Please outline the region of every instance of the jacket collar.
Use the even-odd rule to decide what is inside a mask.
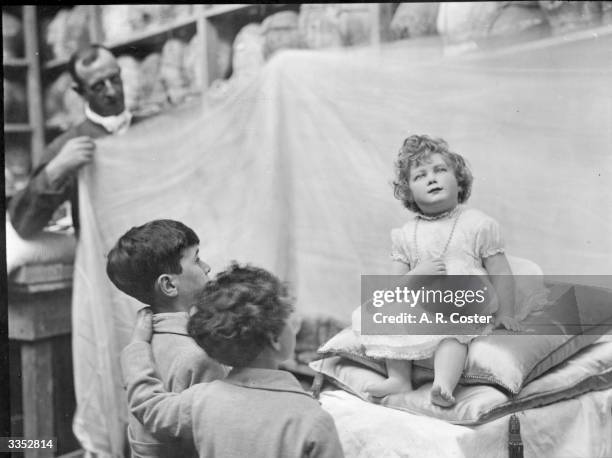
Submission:
[[[275,391],[291,392],[311,397],[301,386],[298,381],[291,373],[281,370],[254,368],[233,368],[228,376],[224,381],[231,384],[248,388]]]
[[[189,317],[188,312],[175,312],[171,313],[158,313],[153,315],[153,330],[154,334],[176,334],[186,336],[188,336],[187,329],[187,324]]]

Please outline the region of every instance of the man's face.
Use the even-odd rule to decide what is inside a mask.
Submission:
[[[80,94],[89,105],[92,111],[102,116],[108,116],[117,115],[123,112],[125,108],[123,85],[120,73],[120,68],[115,58],[112,53],[104,49],[99,49],[97,58],[92,62],[85,66],[81,60],[76,62],[76,71],[80,79]]]

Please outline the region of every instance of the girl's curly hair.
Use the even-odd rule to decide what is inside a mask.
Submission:
[[[224,364],[236,367],[244,367],[254,360],[269,343],[270,336],[279,337],[294,307],[285,285],[273,275],[264,269],[246,265],[242,266],[233,262],[228,269],[218,274],[214,279],[207,283],[196,306],[196,311],[190,318],[188,324],[188,333],[211,357]]]
[[[416,203],[409,186],[411,168],[420,165],[434,154],[440,154],[453,170],[459,186],[458,202],[463,203],[469,198],[473,181],[473,177],[468,165],[462,156],[449,150],[447,142],[440,138],[433,138],[426,135],[413,135],[405,139],[398,153],[398,158],[395,164],[394,196],[401,201],[408,210],[422,214],[421,210]]]

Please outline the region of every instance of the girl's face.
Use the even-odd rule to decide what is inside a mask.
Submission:
[[[433,215],[451,210],[458,205],[458,198],[459,188],[456,176],[452,167],[446,163],[442,155],[438,153],[434,153],[422,163],[411,168],[410,175],[409,187],[416,204],[424,214]]]

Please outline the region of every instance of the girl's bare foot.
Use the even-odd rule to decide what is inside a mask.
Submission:
[[[385,380],[381,382],[369,384],[364,390],[369,394],[374,397],[383,397],[391,394],[395,394],[404,392],[408,392],[412,391],[411,383],[401,378],[390,377]]]
[[[440,386],[434,385],[431,390],[430,395],[431,403],[444,408],[452,407],[456,402],[455,398],[453,396],[450,392],[443,390]]]

